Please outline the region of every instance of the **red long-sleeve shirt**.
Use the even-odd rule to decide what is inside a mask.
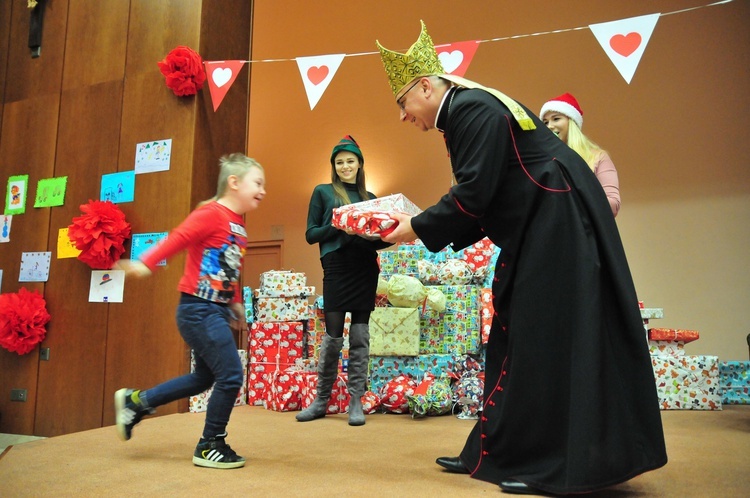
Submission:
[[[150,270],[155,271],[157,263],[174,255],[183,250],[187,250],[184,272],[178,284],[178,291],[218,303],[241,302],[240,273],[247,242],[247,235],[242,216],[215,201],[196,209],[159,244],[141,255],[141,260]]]

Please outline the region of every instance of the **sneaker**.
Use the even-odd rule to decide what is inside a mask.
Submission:
[[[131,438],[133,427],[139,423],[144,416],[155,413],[154,408],[144,408],[140,403],[136,403],[132,398],[132,394],[136,392],[136,390],[124,388],[117,391],[114,396],[115,411],[118,434],[122,440],[126,441]]]
[[[243,467],[245,463],[245,459],[234,452],[221,436],[206,440],[201,439],[196,447],[193,458],[193,463],[198,466],[212,468],[227,469]]]

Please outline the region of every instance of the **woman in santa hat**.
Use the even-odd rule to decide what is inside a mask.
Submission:
[[[582,131],[583,113],[579,104],[573,95],[566,93],[547,101],[542,107],[539,115],[547,127],[585,160],[603,187],[609,202],[613,215],[617,216],[621,204],[618,175],[614,165],[608,153],[585,135]]]

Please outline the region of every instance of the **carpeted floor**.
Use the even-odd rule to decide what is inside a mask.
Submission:
[[[249,461],[243,469],[218,470],[195,467],[190,460],[202,427],[204,415],[187,413],[148,418],[136,427],[132,441],[120,442],[113,426],[30,442],[8,448],[0,459],[0,495],[4,497],[31,496],[211,496],[305,497],[456,496],[503,496],[497,486],[463,476],[444,472],[434,464],[435,457],[457,455],[473,423],[448,416],[414,420],[407,415],[369,415],[364,427],[349,427],[345,415],[330,416],[313,422],[299,423],[294,420],[295,413],[275,413],[259,407],[235,407],[230,424],[228,442]],[[588,497],[742,497],[750,493],[750,406],[728,406],[722,411],[662,411],[670,461],[666,467]]]

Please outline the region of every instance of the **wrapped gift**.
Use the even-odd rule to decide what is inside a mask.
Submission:
[[[249,355],[248,376],[248,404],[259,405],[263,404],[266,390],[272,381],[273,375],[276,371],[283,371],[295,365],[298,360],[302,358],[303,352],[303,324],[299,322],[280,322],[268,323],[254,322],[250,327],[248,350]]]
[[[260,290],[255,290],[253,295],[254,313],[255,321],[260,322],[288,322],[306,320],[310,315],[310,305],[306,297],[275,297],[264,294]]]
[[[243,383],[238,393],[234,406],[238,406],[247,404],[247,383],[248,361],[247,351],[243,350],[238,350],[238,354],[240,358],[243,369]],[[205,412],[213,389],[212,387],[202,393],[189,397],[189,412]],[[191,372],[195,372],[195,354],[191,349]]]
[[[650,355],[667,355],[677,357],[683,356],[685,354],[683,341],[658,341],[648,340],[649,348]]]
[[[340,229],[347,229],[367,238],[379,238],[381,234],[386,233],[395,226],[396,221],[388,215],[395,212],[413,215],[419,214],[421,210],[401,193],[351,204],[332,209],[332,225]]]
[[[664,317],[663,310],[662,308],[640,308],[641,316],[643,320],[652,319],[660,319]]]
[[[349,401],[350,397],[347,386],[347,373],[339,373],[333,385],[326,412],[328,414],[345,413],[348,409]],[[317,373],[300,373],[301,379],[304,385],[301,398],[301,409],[307,408],[314,400],[317,394]]]
[[[401,355],[414,356],[419,353],[420,322],[418,308],[377,307],[372,311],[369,322],[370,342],[370,354],[378,356],[392,356]]]
[[[278,270],[271,270],[260,274],[260,289],[261,293],[266,294],[272,291],[281,291],[304,287],[306,286],[306,273]]]
[[[388,381],[381,389],[380,394],[382,407],[385,412],[399,414],[409,413],[409,407],[408,398],[413,395],[417,385],[415,381],[408,376],[401,375]]]
[[[421,379],[428,373],[438,377],[442,375],[452,375],[454,371],[454,356],[449,354],[421,354],[417,356],[370,356],[369,367],[369,379],[370,389],[378,393],[386,382],[400,375],[406,375],[414,379]]]
[[[246,285],[243,289],[243,299],[245,311],[245,318],[247,323],[251,323],[254,321],[253,306],[253,292],[251,288]]]
[[[699,356],[685,355],[680,357],[666,356],[651,356],[652,364],[656,381],[657,392],[661,409],[672,409],[721,410],[722,406],[719,378],[718,356]]]
[[[446,375],[440,377],[436,377],[430,373],[426,373],[424,377],[415,389],[413,394],[407,396],[409,411],[413,418],[442,415],[451,411],[452,403],[452,393],[450,383],[450,378]]]
[[[726,404],[750,404],[750,361],[726,361],[720,363],[719,367],[720,375],[720,384],[722,391],[722,402]]]
[[[445,311],[439,312],[429,308],[422,309],[420,316],[420,353],[458,354],[479,352],[481,343],[480,332],[480,305],[479,298],[480,288],[472,285],[465,286],[436,286],[446,297]]]
[[[493,297],[492,288],[482,288],[480,291],[480,311],[481,343],[485,345],[488,341],[494,315]]]
[[[289,369],[284,371],[275,371],[272,375],[271,380],[264,394],[263,406],[269,410],[281,412],[301,410],[302,392],[305,386],[301,376],[295,370]]]
[[[315,294],[315,286],[298,286],[296,287],[291,287],[284,289],[265,289],[261,292],[264,297],[287,298],[309,297]]]
[[[650,328],[648,331],[648,336],[649,340],[658,341],[679,341],[684,343],[688,343],[699,339],[699,332],[693,330],[658,328]]]

